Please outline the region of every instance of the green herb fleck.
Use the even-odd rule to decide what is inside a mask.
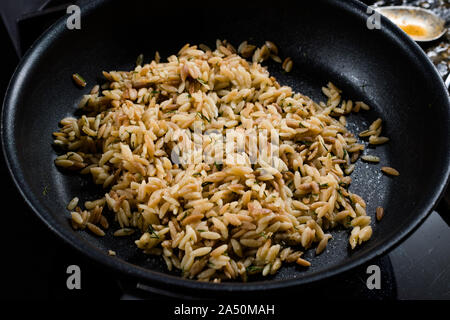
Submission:
[[[327,188],[329,186],[328,183],[323,183],[325,184],[321,184],[320,187],[321,188]]]
[[[159,235],[155,232],[151,224],[150,226],[149,224],[148,229],[148,230],[151,235],[151,236],[149,237],[154,238],[160,239]]]
[[[262,270],[262,267],[256,266],[250,266],[246,268],[246,271],[249,272],[253,273],[254,272],[258,272]]]
[[[223,166],[223,164],[214,163],[214,164],[218,171],[219,169],[219,171],[222,170]]]
[[[208,121],[206,122],[210,122],[210,119],[209,119],[201,113],[199,112],[197,112],[197,115],[202,119]]]
[[[355,203],[350,196],[348,199],[350,203],[352,206],[353,207],[354,207]]]
[[[350,217],[346,217],[348,218],[345,223],[346,226],[349,227],[351,226],[351,218]]]
[[[45,197],[48,193],[48,186],[44,186],[44,188],[42,193]]]

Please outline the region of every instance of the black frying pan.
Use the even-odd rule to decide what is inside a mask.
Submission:
[[[12,79],[4,102],[2,118],[2,142],[7,163],[17,186],[29,205],[44,222],[63,239],[93,259],[128,276],[134,277],[160,287],[169,286],[188,290],[224,292],[240,292],[280,288],[308,283],[343,272],[385,253],[420,224],[436,204],[447,183],[450,169],[450,107],[447,92],[437,72],[419,47],[386,19],[382,19],[382,30],[368,30],[366,6],[357,1],[315,0],[295,5],[278,1],[273,5],[234,4],[217,5],[178,7],[170,3],[126,0],[122,1],[95,1],[82,8],[81,30],[67,30],[64,18],[60,20],[43,35],[26,54]],[[379,116],[385,120],[385,134],[391,138],[391,142],[370,151],[384,159],[380,165],[358,162],[350,189],[362,195],[368,204],[368,212],[373,219],[376,206],[384,206],[386,214],[382,221],[375,224],[372,239],[351,253],[348,247],[348,230],[332,231],[333,237],[326,252],[316,258],[310,249],[305,256],[312,259],[312,266],[306,270],[297,266],[285,266],[272,278],[254,279],[248,283],[203,283],[182,279],[176,274],[170,274],[159,259],[143,255],[135,246],[132,239],[118,239],[109,234],[102,239],[85,232],[77,232],[71,228],[65,206],[72,197],[78,196],[84,201],[97,198],[103,191],[82,177],[58,170],[53,163],[56,154],[52,147],[52,135],[60,119],[75,112],[78,101],[90,89],[79,89],[71,82],[71,75],[76,72],[84,76],[90,86],[103,81],[100,76],[103,70],[131,69],[141,52],[149,60],[157,49],[163,58],[177,51],[186,43],[205,43],[213,47],[216,38],[227,39],[236,46],[245,39],[261,46],[264,40],[272,40],[279,46],[282,57],[291,56],[294,62],[293,72],[285,75],[278,64],[268,63],[269,71],[282,82],[318,101],[325,100],[319,88],[330,80],[343,90],[348,98],[365,101],[372,106],[371,111],[349,117],[350,130],[360,132]],[[381,164],[397,168],[402,174],[393,178],[380,174]],[[117,257],[107,256],[107,249],[116,250]]]

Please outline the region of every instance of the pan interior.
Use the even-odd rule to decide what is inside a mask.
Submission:
[[[436,195],[436,190],[444,184],[448,165],[448,101],[436,84],[437,79],[428,66],[383,30],[369,30],[366,21],[331,1],[314,1],[297,8],[282,6],[276,8],[247,6],[220,8],[167,7],[165,3],[128,1],[110,2],[97,10],[89,10],[83,15],[81,30],[66,31],[63,23],[59,23],[28,56],[9,93],[4,113],[4,138],[9,162],[18,183],[29,202],[52,227],[62,231],[66,237],[90,250],[94,247],[99,260],[114,259],[105,255],[108,249],[116,251],[117,257],[137,266],[167,274],[164,264],[157,258],[143,255],[135,246],[132,238],[113,238],[110,231],[103,239],[87,233],[71,230],[65,205],[76,195],[83,201],[95,199],[106,192],[86,178],[59,170],[53,164],[56,154],[52,146],[52,132],[57,131],[59,119],[74,114],[79,99],[95,84],[102,83],[101,72],[105,70],[131,70],[139,54],[144,53],[144,61],[150,61],[157,50],[163,59],[177,52],[185,43],[214,45],[217,38],[226,39],[236,46],[244,40],[261,46],[265,40],[271,40],[279,46],[281,58],[292,57],[294,64],[292,72],[284,73],[280,65],[273,62],[267,63],[270,72],[283,85],[288,85],[318,101],[326,101],[320,87],[331,81],[344,91],[344,98],[365,102],[373,108],[348,117],[350,131],[357,133],[367,128],[370,123],[380,116],[384,121],[383,135],[392,138],[388,144],[375,148],[367,147],[367,153],[379,156],[382,160],[380,164],[369,164],[359,161],[352,176],[353,181],[350,190],[362,196],[367,202],[367,211],[375,222],[374,212],[377,206],[384,206],[386,214],[382,221],[374,224],[374,233],[371,240],[353,252],[349,251],[347,230],[336,230],[325,252],[316,257],[312,249],[304,255],[313,262],[308,270],[297,266],[284,266],[276,276],[264,280],[301,279],[321,275],[378,252],[423,215]],[[77,88],[71,81],[71,74],[78,72],[87,80],[88,86],[84,89]],[[391,178],[381,174],[380,166],[393,166],[402,174],[398,177]],[[141,270],[139,275],[151,274]]]

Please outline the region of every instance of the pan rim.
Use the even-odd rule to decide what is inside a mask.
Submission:
[[[338,264],[331,269],[327,269],[293,279],[281,280],[269,280],[244,283],[236,282],[215,284],[195,281],[141,267],[120,259],[113,259],[104,252],[77,237],[66,229],[58,229],[50,215],[45,212],[41,212],[33,202],[34,195],[23,182],[18,179],[21,174],[20,169],[14,164],[15,150],[6,137],[12,137],[13,129],[9,120],[14,113],[15,104],[12,100],[14,96],[13,92],[25,76],[24,72],[34,64],[33,58],[38,57],[40,52],[46,48],[53,37],[58,37],[65,25],[65,17],[63,16],[44,33],[35,42],[22,58],[11,79],[5,95],[1,116],[1,136],[3,153],[7,167],[16,187],[27,204],[32,210],[44,223],[51,230],[66,242],[91,259],[133,278],[141,279],[153,285],[168,285],[181,288],[205,291],[236,292],[245,292],[278,289],[302,285],[325,279],[350,270],[388,252],[400,243],[419,227],[428,216],[441,198],[450,180],[450,166],[443,170],[443,177],[440,184],[434,189],[432,196],[421,213],[393,237],[390,242],[384,241],[375,249],[349,262]],[[436,83],[436,90],[447,92],[443,82],[432,64],[418,45],[386,18],[381,17],[382,21],[385,26],[382,31],[391,39],[407,48],[430,72]],[[357,19],[367,19],[367,6],[356,0],[341,1],[329,0],[322,0],[327,3],[352,14]],[[83,8],[82,15],[90,14],[108,0],[97,0],[89,3]],[[450,108],[447,108],[447,119],[445,123],[449,126]],[[450,162],[450,150],[447,150],[446,163]]]

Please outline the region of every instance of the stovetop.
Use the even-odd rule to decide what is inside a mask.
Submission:
[[[3,203],[9,203],[3,210],[4,227],[0,234],[2,246],[2,298],[13,299],[92,299],[100,297],[104,299],[129,299],[144,298],[149,299],[161,297],[159,293],[151,292],[152,288],[125,278],[90,260],[61,240],[52,232],[34,215],[18,192],[1,157],[0,162],[0,173],[4,187],[2,191]],[[450,299],[450,230],[449,226],[450,210],[443,204],[438,210],[440,214],[434,211],[418,229],[406,240],[388,254],[353,270],[330,279],[299,288],[292,288],[283,292],[279,297],[288,296],[295,292],[297,297],[304,295],[315,296],[319,295],[323,298],[360,299]],[[0,76],[0,96],[3,97],[8,82],[19,60],[16,54],[21,54],[32,42],[35,37],[54,21],[56,17],[65,14],[65,1],[44,0],[31,2],[24,0],[3,0],[0,5],[3,21],[0,27],[0,38],[3,44],[2,48],[3,66]],[[81,282],[81,290],[68,290],[66,282],[68,277],[67,268],[71,265],[78,265],[82,273]],[[367,280],[370,275],[366,272],[369,265],[377,265],[381,272],[381,289],[368,289]],[[428,51],[440,46],[439,41],[423,48]],[[444,76],[448,73],[449,60],[444,60],[446,72],[440,72]],[[46,10],[50,13],[44,17],[38,14],[41,10]],[[423,2],[441,4],[444,2],[428,0]],[[20,24],[14,24],[19,17]],[[9,34],[13,36],[14,41],[10,40]]]

